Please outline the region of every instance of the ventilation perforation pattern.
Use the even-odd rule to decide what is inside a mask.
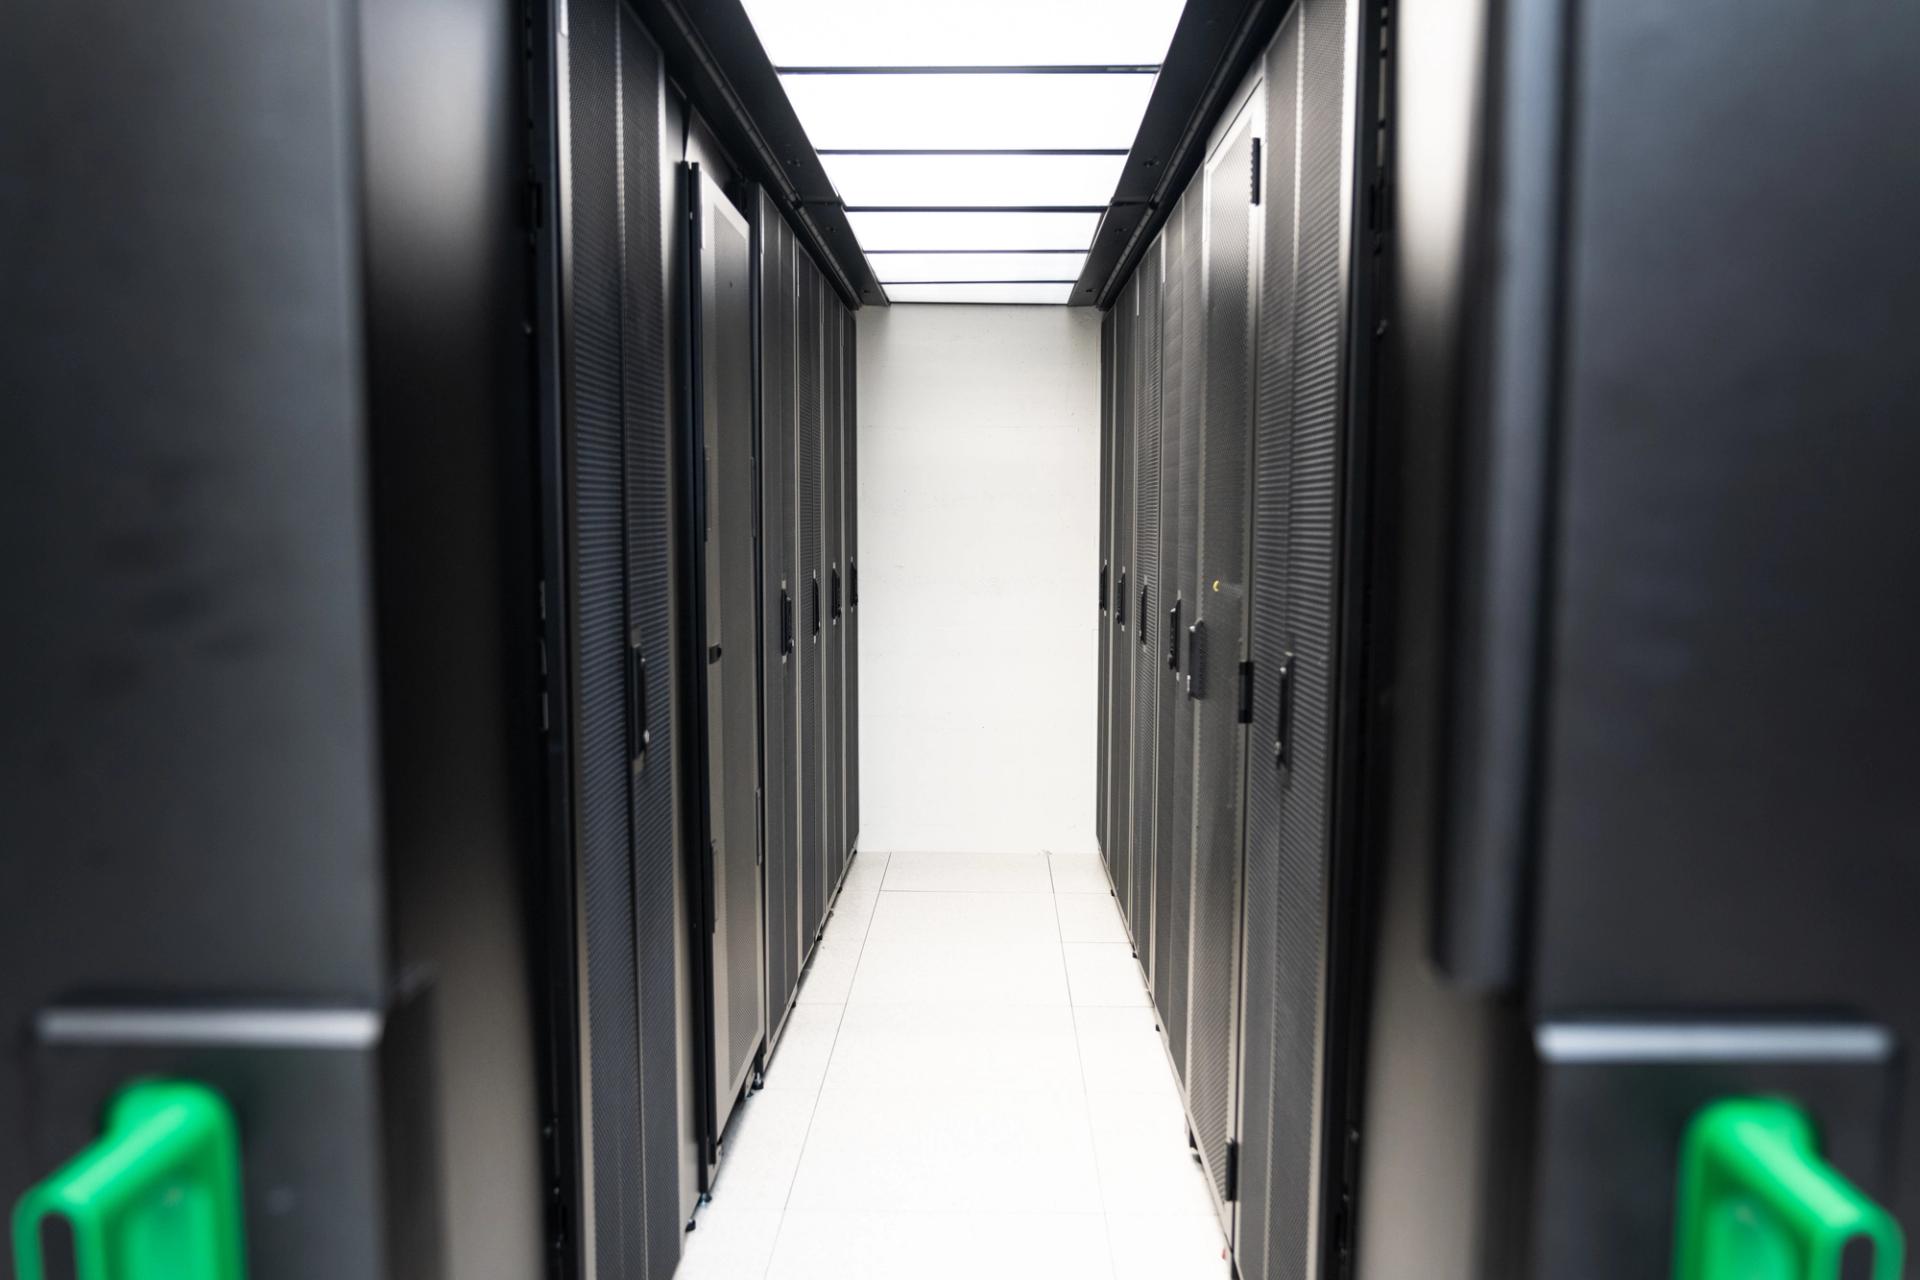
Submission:
[[[627,587],[619,137],[619,32],[612,0],[585,0],[574,9],[569,57],[572,192],[570,311],[569,515],[575,617],[574,686],[575,813],[585,936],[585,1022],[582,1051],[587,1073],[588,1142],[594,1215],[593,1250],[598,1269],[607,1275],[647,1272],[637,988],[624,680],[627,633]]]

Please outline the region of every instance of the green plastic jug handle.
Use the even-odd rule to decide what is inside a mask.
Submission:
[[[1748,1098],[1722,1100],[1701,1111],[1690,1124],[1681,1147],[1674,1280],[1862,1280],[1900,1280],[1904,1256],[1904,1237],[1893,1217],[1820,1157],[1814,1125],[1802,1108],[1782,1099]]]
[[[70,1228],[76,1280],[245,1280],[238,1131],[231,1110],[219,1094],[203,1085],[173,1081],[143,1081],[127,1087],[113,1099],[103,1134],[63,1168],[28,1190],[16,1204],[12,1224],[17,1280],[45,1280],[42,1230],[47,1218],[62,1217]]]

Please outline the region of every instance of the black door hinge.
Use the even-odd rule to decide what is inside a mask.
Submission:
[[[1237,722],[1243,724],[1250,724],[1252,720],[1254,668],[1252,661],[1241,661],[1238,670],[1239,680],[1237,710]]]
[[[1250,188],[1251,204],[1257,206],[1261,201],[1261,174],[1262,140],[1255,136],[1251,141]]]
[[[1223,1200],[1227,1203],[1236,1203],[1238,1199],[1239,1161],[1239,1144],[1237,1140],[1229,1139],[1226,1145],[1224,1160],[1223,1180],[1225,1185]]]

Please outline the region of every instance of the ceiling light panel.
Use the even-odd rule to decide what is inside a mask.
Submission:
[[[1156,78],[1151,74],[1066,73],[935,73],[927,74],[785,74],[780,79],[815,150],[872,149],[944,150],[1129,149],[1134,141]]]
[[[894,303],[975,303],[1061,305],[1068,303],[1073,285],[1065,283],[1012,283],[1008,284],[980,284],[896,285],[887,287],[888,299]]]
[[[1084,252],[1062,253],[885,253],[872,255],[868,261],[881,283],[943,282],[1076,281],[1086,256]]]
[[[847,206],[1104,206],[1114,193],[1125,158],[1119,155],[830,155],[820,157],[830,179]]]
[[[850,211],[847,216],[857,239],[865,250],[1018,250],[1087,249],[1091,244],[1100,216],[1096,213],[978,212],[874,212]]]
[[[1163,61],[1183,7],[1183,0],[974,0],[963,5],[909,0],[745,0],[744,6],[772,63],[777,66],[844,65],[950,65],[1157,64]]]

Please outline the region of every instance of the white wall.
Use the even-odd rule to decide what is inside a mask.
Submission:
[[[1100,315],[1090,308],[903,305],[858,312],[861,848],[888,851],[1092,851],[1096,733]]]

